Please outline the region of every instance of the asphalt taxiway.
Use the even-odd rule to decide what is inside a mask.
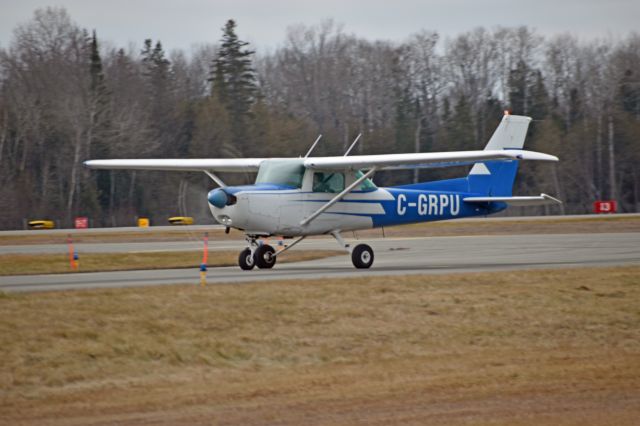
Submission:
[[[207,285],[259,281],[305,280],[313,279],[418,274],[437,274],[469,272],[624,265],[640,263],[640,233],[627,233],[515,235],[369,239],[360,241],[348,240],[351,244],[366,243],[372,246],[375,252],[375,262],[370,270],[358,270],[353,267],[347,254],[318,260],[277,265],[271,270],[242,271],[237,267],[208,268]],[[151,285],[188,284],[197,285],[200,281],[199,268],[111,272],[0,277],[0,291],[12,292],[102,288],[115,288]],[[160,243],[122,243],[86,245],[80,249],[87,251],[117,252],[202,249],[202,243],[198,241]],[[307,250],[318,249],[337,249],[334,239],[306,239],[298,246]],[[242,250],[244,241],[230,241],[210,242],[210,258],[214,258],[216,250]],[[30,253],[60,251],[60,246],[11,246],[15,250]]]

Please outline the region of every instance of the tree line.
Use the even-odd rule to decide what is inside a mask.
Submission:
[[[152,223],[161,224],[171,215],[190,214],[205,223],[208,219],[205,193],[215,185],[203,174],[109,171],[90,171],[82,167],[83,160],[102,158],[171,158],[300,156],[320,134],[324,135],[315,155],[341,155],[359,133],[363,135],[353,153],[368,154],[482,149],[505,111],[534,117],[525,148],[555,154],[561,158],[559,165],[523,163],[514,193],[525,196],[543,191],[563,199],[562,207],[531,208],[524,213],[587,213],[597,199],[617,199],[621,211],[637,211],[640,204],[640,35],[583,41],[570,34],[546,38],[527,27],[477,28],[445,40],[436,32],[423,30],[400,42],[367,40],[347,32],[329,19],[313,26],[299,25],[290,27],[282,44],[272,52],[260,54],[239,38],[238,24],[230,19],[223,25],[220,40],[186,51],[165,52],[160,40],[145,39],[141,49],[116,47],[75,23],[63,8],[36,9],[31,20],[16,27],[9,45],[0,52],[0,229],[21,228],[26,218],[51,218],[70,226],[75,216],[88,216],[94,226],[132,225],[136,216],[151,217]],[[469,168],[379,172],[374,179],[380,186],[459,176]],[[230,183],[249,182],[253,176],[224,175]]]

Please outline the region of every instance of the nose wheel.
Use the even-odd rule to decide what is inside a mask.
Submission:
[[[256,266],[261,269],[270,269],[275,265],[276,261],[275,249],[271,246],[266,244],[259,245],[254,238],[248,238],[247,241],[249,242],[250,246],[241,251],[238,259],[238,263],[241,269],[246,270],[251,270]]]
[[[242,270],[250,270],[254,268],[255,264],[253,254],[250,248],[246,248],[240,253],[238,261],[239,265]]]

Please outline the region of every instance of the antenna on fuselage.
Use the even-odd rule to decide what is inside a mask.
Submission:
[[[346,157],[357,143],[362,135],[362,133],[360,133],[355,139],[352,143],[350,147],[347,150],[344,155]]]
[[[304,157],[306,159],[311,153],[314,149],[317,144],[321,138],[322,136],[322,134],[320,134],[314,142]]]

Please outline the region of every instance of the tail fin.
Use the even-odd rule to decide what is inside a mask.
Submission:
[[[514,182],[518,167],[518,160],[511,161],[488,161],[475,163],[468,175],[468,182],[470,192],[491,196],[511,196]],[[528,128],[531,118],[523,116],[505,115],[486,146],[484,150],[517,149],[523,149]]]

